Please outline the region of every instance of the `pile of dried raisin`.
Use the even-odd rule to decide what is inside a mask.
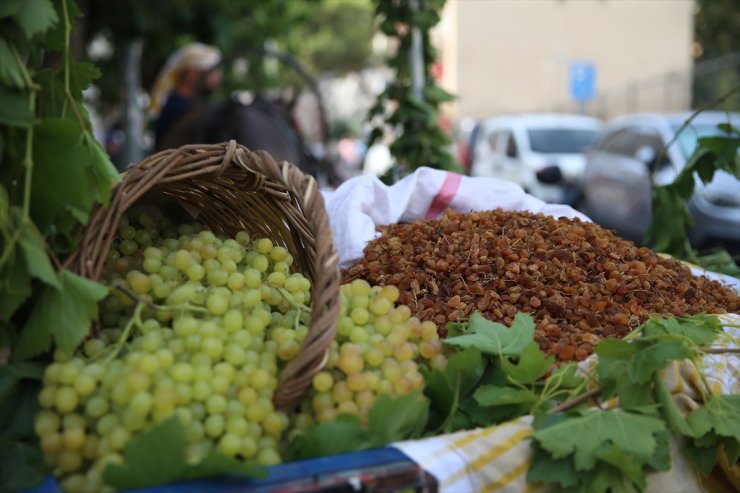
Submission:
[[[536,340],[544,351],[563,360],[584,360],[602,338],[621,338],[654,314],[669,316],[700,313],[740,312],[740,299],[733,289],[707,278],[693,276],[688,268],[675,260],[661,257],[646,247],[638,247],[593,223],[529,213],[497,210],[464,214],[449,213],[437,220],[424,220],[409,224],[393,224],[380,228],[382,235],[368,244],[361,261],[344,272],[344,283],[356,278],[366,279],[372,284],[397,286],[401,293],[400,302],[408,305],[416,316],[444,327],[448,321],[464,321],[476,310],[489,319],[510,325],[517,311],[531,313],[536,323]]]

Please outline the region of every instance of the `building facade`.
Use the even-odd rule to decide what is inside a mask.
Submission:
[[[445,110],[452,122],[468,118],[481,118],[509,112],[548,111],[584,112],[606,118],[639,111],[678,111],[690,109],[694,4],[692,0],[448,0],[442,19],[433,35],[433,41],[440,51],[441,84],[459,98]]]

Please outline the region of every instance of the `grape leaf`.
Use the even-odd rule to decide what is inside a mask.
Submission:
[[[36,34],[43,33],[58,21],[57,15],[53,5],[49,0],[24,1],[22,5],[15,13],[14,18],[25,34],[28,39],[32,38]]]
[[[549,378],[558,382],[557,387],[564,389],[573,389],[581,385],[585,379],[581,376],[577,374],[578,370],[578,367],[576,363],[569,363],[567,364],[562,364],[554,370]]]
[[[444,372],[445,378],[451,383],[459,382],[459,395],[463,398],[467,396],[475,389],[483,375],[487,367],[487,361],[478,350],[471,348],[458,352],[448,359]]]
[[[687,337],[698,346],[705,346],[711,344],[722,330],[722,323],[716,316],[703,314],[699,314],[685,317],[659,318],[652,318],[645,322],[642,327],[642,331],[645,337],[652,337],[664,334],[670,334],[679,335]]]
[[[620,406],[624,409],[631,409],[651,404],[650,382],[642,383],[635,382],[628,377],[628,370],[630,362],[626,360],[603,358],[600,356],[598,368],[599,380],[602,390],[602,397],[607,399],[616,395],[620,400]]]
[[[25,0],[5,0],[0,3],[0,18],[12,16],[20,9]]]
[[[515,404],[532,404],[538,401],[538,396],[530,390],[511,387],[498,387],[489,385],[479,387],[474,394],[475,399],[481,406],[495,406]]]
[[[600,341],[594,350],[601,360],[607,358],[621,360],[631,360],[637,352],[637,347],[633,344],[626,341],[615,339],[607,339]]]
[[[462,414],[468,418],[471,423],[463,429],[469,429],[475,426],[489,426],[507,421],[523,414],[521,405],[504,405],[492,407],[488,406],[482,406],[476,401],[474,397],[469,397],[459,403],[458,408],[463,413],[456,413],[455,417]],[[451,431],[453,431],[464,428],[451,426]]]
[[[0,491],[7,492],[22,492],[34,487],[43,481],[46,473],[41,452],[38,447],[4,437],[0,437]]]
[[[665,429],[664,422],[655,418],[618,410],[587,412],[580,417],[570,419],[535,432],[534,439],[556,459],[575,453],[575,469],[581,471],[593,468],[598,458],[596,453],[603,444],[610,443],[643,462],[649,460],[654,453],[656,445],[655,434]]]
[[[634,457],[626,453],[619,448],[612,445],[605,450],[597,453],[600,460],[609,464],[623,473],[630,482],[634,484],[633,491],[644,491],[646,484],[645,474],[641,462],[636,461]],[[626,491],[621,489],[617,490],[615,489],[612,491]]]
[[[429,400],[424,398],[420,391],[415,391],[407,395],[393,398],[383,393],[376,398],[368,412],[368,430],[378,447],[395,441],[410,439],[419,437],[427,422],[429,407]]]
[[[535,445],[531,464],[527,472],[526,478],[529,483],[557,483],[562,487],[571,487],[577,485],[582,476],[575,471],[573,456],[569,455],[560,459],[555,459],[540,447]]]
[[[260,467],[218,454],[212,453],[205,457],[199,465],[188,464],[185,457],[186,439],[185,431],[177,417],[173,417],[132,439],[127,445],[123,453],[124,464],[109,464],[104,472],[104,480],[108,485],[118,489],[128,489],[159,485],[185,479],[193,479],[227,473],[244,475],[251,477],[262,477],[265,471]]]
[[[37,278],[49,285],[61,289],[61,284],[45,250],[45,246],[43,238],[33,223],[27,222],[21,226],[21,236],[19,242],[25,257],[29,272],[32,276]]]
[[[56,346],[71,354],[79,343],[88,334],[90,322],[97,319],[98,311],[97,302],[107,295],[108,289],[100,284],[76,275],[66,270],[62,270],[59,275],[62,289],[57,289],[51,286],[45,287],[21,333],[13,354],[14,358],[21,360],[34,356],[48,350],[53,336]]]
[[[26,128],[30,126],[34,120],[34,116],[29,106],[29,102],[28,97],[15,90],[10,89],[4,85],[0,83],[0,124],[11,126]]]
[[[291,444],[290,456],[296,459],[307,459],[317,457],[333,455],[355,451],[367,450],[376,446],[373,438],[367,430],[360,424],[359,419],[355,416],[345,414],[339,416],[337,420],[333,422],[322,423],[311,427],[295,438]]]
[[[522,351],[517,364],[512,363],[507,359],[502,360],[502,368],[510,378],[519,383],[525,385],[533,384],[545,374],[555,360],[554,355],[546,358],[544,353],[536,342],[530,342]]]
[[[535,328],[533,319],[530,315],[522,312],[517,313],[510,329],[498,323],[487,320],[476,311],[470,316],[468,328],[465,334],[455,337],[449,337],[444,340],[445,344],[464,348],[472,347],[486,354],[508,356],[519,356],[526,346],[533,341]]]
[[[0,435],[16,440],[35,437],[33,425],[33,420],[39,408],[37,398],[41,385],[41,379],[43,375],[43,366],[36,363],[15,363],[0,366]]]
[[[28,89],[29,86],[23,75],[23,67],[16,58],[9,44],[4,37],[0,36],[0,82],[7,86],[20,89]]]
[[[103,161],[96,147],[90,144],[89,137],[74,121],[49,118],[42,121],[36,128],[34,142],[34,151],[35,163],[32,187],[32,195],[34,199],[31,212],[35,222],[41,232],[45,234],[58,231],[63,234],[67,234],[75,223],[62,221],[66,216],[72,216],[75,220],[83,223],[87,221],[90,210],[95,202],[107,202],[114,179],[117,175],[108,160]]]
[[[696,409],[689,414],[686,419],[689,425],[692,429],[697,437],[702,436],[712,431],[721,436],[733,438],[740,442],[740,394],[734,394],[732,395],[726,395],[712,396],[706,404]]]
[[[16,310],[31,294],[31,279],[25,262],[14,253],[12,253],[8,261],[0,270],[0,312],[5,317],[10,317]]]
[[[441,432],[449,432],[458,409],[459,402],[470,394],[481,379],[487,365],[480,352],[473,348],[469,348],[449,356],[445,370],[433,369],[425,375],[426,384],[424,392],[430,399],[430,426]]]
[[[682,450],[703,476],[707,476],[712,472],[717,462],[719,445],[716,443],[707,447],[699,447],[694,441],[688,440],[684,444]]]
[[[633,357],[628,369],[629,377],[637,383],[645,383],[649,381],[656,372],[664,367],[672,360],[680,360],[690,358],[694,355],[694,351],[682,340],[677,338],[673,339],[667,339],[676,336],[662,336],[662,340],[657,344],[651,344],[645,348],[641,348]]]

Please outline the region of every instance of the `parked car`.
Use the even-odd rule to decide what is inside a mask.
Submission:
[[[579,189],[585,166],[585,150],[596,141],[603,126],[602,122],[595,118],[577,115],[549,114],[523,114],[495,117],[482,121],[474,133],[470,171],[471,176],[491,176],[515,182],[533,195],[548,202],[572,204],[572,192],[574,188]],[[547,167],[556,167],[559,171],[559,178],[545,183],[537,179],[537,172]]]
[[[617,231],[622,236],[642,244],[652,221],[651,206],[651,190],[653,185],[665,185],[671,183],[696,148],[698,138],[722,133],[716,125],[729,121],[736,125],[740,124],[740,113],[729,114],[722,112],[706,112],[698,115],[665,152],[661,153],[691,114],[644,114],[621,117],[610,123],[594,149],[588,155],[583,187],[584,195],[583,211],[599,224]],[[711,182],[704,186],[697,177],[694,194],[689,203],[689,209],[695,223],[689,232],[690,240],[696,249],[720,244],[726,245],[740,244],[740,180],[725,172],[717,172]]]

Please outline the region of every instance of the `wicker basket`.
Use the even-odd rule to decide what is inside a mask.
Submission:
[[[253,152],[233,141],[215,145],[191,145],[158,153],[129,168],[113,191],[109,208],[97,208],[91,216],[78,250],[65,262],[74,272],[91,279],[99,280],[122,214],[135,203],[163,202],[177,205],[210,229],[232,235],[243,229],[253,235],[269,237],[285,247],[294,257],[294,265],[312,281],[312,311],[309,331],[298,354],[283,370],[274,397],[275,407],[286,411],[297,404],[310,385],[312,378],[326,364],[328,344],[334,339],[340,304],[339,292],[340,278],[337,266],[337,256],[323,200],[315,180],[288,162],[278,164],[264,151]]]

